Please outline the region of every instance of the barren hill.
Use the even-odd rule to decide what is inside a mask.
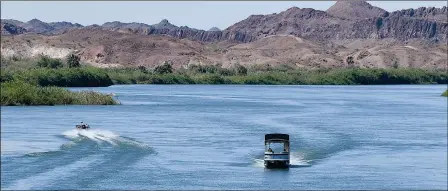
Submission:
[[[294,7],[279,13],[264,15],[253,15],[223,30],[213,28],[207,31],[182,26],[178,27],[165,20],[153,25],[138,23],[107,22],[102,25],[83,26],[67,22],[46,23],[36,19],[26,22],[11,20],[2,20],[1,56],[35,56],[42,53],[55,57],[62,58],[72,52],[81,55],[83,61],[99,67],[130,66],[154,66],[168,60],[172,61],[177,68],[193,63],[198,64],[221,64],[226,67],[237,63],[245,65],[262,64],[276,65],[286,64],[298,67],[315,68],[330,67],[396,67],[447,68],[446,44],[448,29],[446,20],[447,8],[425,8],[401,10],[390,13],[362,1],[338,2],[326,11]]]
[[[446,68],[446,46],[428,43],[416,42],[405,44],[394,39],[372,40],[348,40],[334,41],[325,44],[304,39],[290,35],[273,35],[248,43],[220,43],[210,44],[184,39],[179,39],[164,35],[149,35],[127,34],[115,31],[107,31],[100,29],[74,29],[61,35],[55,36],[46,36],[34,34],[28,34],[13,36],[3,36],[1,44],[2,57],[15,55],[29,57],[36,56],[42,53],[57,58],[63,58],[71,53],[79,54],[83,61],[99,67],[136,66],[141,65],[151,67],[158,65],[165,61],[172,61],[175,67],[181,67],[190,64],[220,64],[227,68],[233,64],[254,65],[264,65],[268,64],[274,66],[282,64],[287,64],[291,66],[309,68],[326,68],[349,67],[357,66],[371,68],[382,68],[397,65],[401,67],[428,68]],[[348,57],[353,57],[354,63],[347,62]]]
[[[240,42],[250,42],[269,35],[293,35],[298,37],[324,41],[329,40],[352,39],[372,39],[394,38],[404,41],[411,39],[425,39],[446,42],[448,30],[447,15],[447,8],[422,7],[417,9],[407,9],[390,13],[361,0],[353,1],[339,1],[325,12],[308,8],[300,8],[294,7],[280,13],[265,15],[253,15],[223,30],[203,30],[191,28],[184,26],[175,26],[165,19],[159,23],[151,25],[142,23],[122,23],[118,21],[104,23],[103,25],[86,26],[86,28],[98,28],[132,34],[157,35],[168,35],[177,38],[205,42],[233,41]],[[67,22],[47,23],[34,19],[25,23],[12,20],[2,20],[2,23],[8,23],[27,30],[18,33],[60,34],[70,29],[84,27],[80,25]],[[7,31],[3,24],[2,31]]]

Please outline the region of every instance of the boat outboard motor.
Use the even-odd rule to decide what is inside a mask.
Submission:
[[[79,125],[76,125],[76,128],[79,129],[87,129],[90,127],[86,124],[81,123],[83,124]]]

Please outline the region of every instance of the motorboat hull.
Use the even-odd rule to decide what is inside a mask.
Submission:
[[[264,161],[265,167],[270,168],[288,168],[290,163],[290,158],[289,153],[276,153],[276,154],[268,152],[265,152]]]
[[[285,161],[287,160],[265,160],[264,163],[265,167],[268,168],[289,168],[289,160]]]

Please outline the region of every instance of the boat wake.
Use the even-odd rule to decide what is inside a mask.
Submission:
[[[294,168],[311,167],[312,165],[312,160],[306,160],[303,154],[301,153],[292,152],[290,155],[290,168]],[[258,157],[254,159],[254,161],[253,166],[255,167],[264,168],[264,161],[263,156],[259,157],[258,159]]]
[[[67,143],[62,146],[66,147],[70,147],[71,145],[79,143],[85,141],[93,141],[99,145],[106,145],[108,144],[114,146],[128,146],[143,149],[151,150],[151,148],[146,144],[133,140],[130,138],[123,137],[116,134],[110,131],[97,129],[91,130],[92,129],[87,130],[81,129],[74,129],[66,131],[61,134],[66,138],[70,139],[72,142]]]
[[[89,185],[99,180],[106,178],[105,174],[112,176],[120,172],[125,171],[131,167],[146,156],[157,153],[148,145],[129,138],[120,136],[112,132],[98,129],[92,130],[80,130],[74,129],[62,133],[59,137],[70,140],[66,143],[61,145],[59,149],[53,151],[29,153],[15,158],[2,166],[6,172],[22,172],[11,176],[6,176],[2,181],[2,188],[15,189],[22,189],[44,188],[54,182],[58,182],[59,185],[63,185],[74,188],[78,185]],[[73,178],[74,175],[84,177],[84,179]]]

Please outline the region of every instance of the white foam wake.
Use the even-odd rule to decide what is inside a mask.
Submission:
[[[291,153],[290,158],[290,167],[294,168],[295,167],[307,167],[311,166],[310,162],[311,162],[310,160],[306,160],[302,154],[298,153]],[[264,160],[262,159],[254,159],[254,166],[257,167],[264,168]]]
[[[104,143],[108,143],[115,146],[120,145],[125,146],[125,145],[134,147],[139,148],[150,149],[149,145],[123,137],[122,137],[117,134],[110,131],[98,129],[90,129],[86,130],[82,129],[75,129],[67,131],[66,131],[61,134],[67,138],[74,140],[79,139],[86,138],[96,142],[99,144]],[[71,142],[70,144],[76,144],[76,142]],[[69,146],[71,145],[67,144],[65,144],[65,146]]]
[[[116,139],[120,136],[110,131],[97,129],[91,130],[78,129],[74,129],[72,130],[66,131],[62,133],[64,136],[70,139],[73,139],[85,137],[99,143],[103,142],[107,142],[111,144],[116,145],[115,140],[118,140]]]

